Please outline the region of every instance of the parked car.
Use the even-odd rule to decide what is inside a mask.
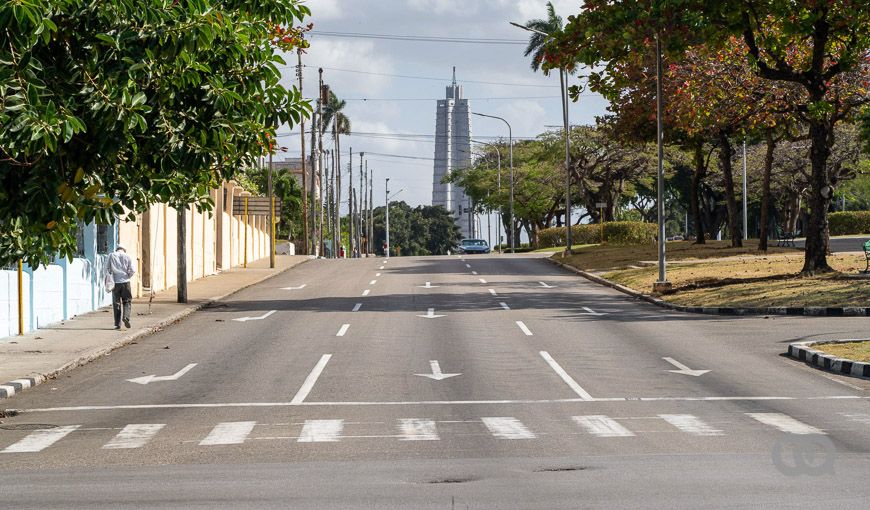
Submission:
[[[486,240],[479,239],[463,239],[460,244],[459,252],[463,254],[486,254],[490,253],[490,248]]]

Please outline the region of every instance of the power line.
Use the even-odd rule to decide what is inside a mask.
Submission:
[[[324,67],[308,65],[302,67],[313,69],[317,69],[321,68],[325,70],[377,76],[434,81],[446,83],[451,80],[441,77],[431,77],[415,75],[403,75],[386,73],[329,67]],[[522,87],[551,88],[560,88],[560,86],[552,85],[547,85],[524,83],[509,83],[486,81],[457,79],[458,83],[494,85]],[[285,66],[289,68],[297,66]]]
[[[405,41],[422,42],[448,43],[471,44],[516,45],[528,45],[528,40],[487,38],[450,37],[389,34],[359,33],[324,31],[313,31],[307,35],[314,37],[318,36],[373,39]]]

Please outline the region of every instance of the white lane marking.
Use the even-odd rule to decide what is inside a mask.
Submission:
[[[818,429],[789,416],[781,413],[747,413],[748,416],[764,424],[775,428],[783,432],[795,434],[825,434],[822,430]]]
[[[377,281],[378,280],[371,280],[369,284],[370,285],[375,285]]]
[[[838,413],[848,419],[867,425],[870,425],[870,414],[866,413]]]
[[[402,435],[400,440],[407,441],[436,441],[440,439],[436,428],[436,424],[433,420],[419,419],[410,419],[400,419],[400,428]]]
[[[511,417],[482,417],[482,421],[493,436],[504,439],[533,439],[537,436],[527,428],[518,419]]]
[[[488,282],[485,279],[481,278],[479,278],[480,283],[486,284]]]
[[[473,276],[474,275],[477,275],[478,274],[477,271],[472,271]]]
[[[380,266],[379,269],[382,270],[384,269],[384,266]]]
[[[376,273],[376,277],[380,277],[381,275],[381,273]]]
[[[362,305],[362,303],[356,303],[353,309],[352,308],[352,312],[358,312],[360,309]]]
[[[544,288],[554,288],[556,287],[546,284],[548,283],[543,282],[539,282],[540,285]]]
[[[500,306],[505,310],[509,311],[510,309],[510,307],[504,302],[500,302]]]
[[[331,358],[332,354],[324,354],[306,378],[302,385],[293,398],[290,403],[292,405],[302,404],[312,389],[327,364]]]
[[[668,370],[668,372],[698,377],[706,373],[710,372],[710,370],[693,370],[681,363],[672,358],[668,357],[663,357],[664,360],[676,367],[679,370]]]
[[[428,308],[427,314],[425,315],[417,315],[417,317],[431,319],[443,317],[446,315],[438,315],[434,314],[435,309],[433,308]]]
[[[152,382],[174,381],[179,379],[196,366],[197,366],[197,363],[191,363],[172,375],[166,376],[157,376],[153,374],[132,379],[128,379],[127,381],[143,385],[146,385]]]
[[[467,264],[466,262],[465,266],[470,269],[471,268],[470,264]]]
[[[363,291],[362,296],[368,296],[370,292],[370,291],[371,290],[367,289]]]
[[[698,436],[720,436],[724,435],[724,431],[714,428],[693,415],[687,414],[658,414],[661,418],[670,424],[684,432]]]
[[[291,407],[296,406],[321,407],[342,407],[416,405],[479,405],[502,404],[554,404],[577,403],[590,401],[599,402],[620,402],[624,403],[645,402],[723,402],[728,401],[745,402],[844,400],[870,400],[870,396],[865,397],[849,395],[843,396],[802,397],[776,396],[727,396],[705,397],[609,397],[587,398],[537,399],[469,400],[432,400],[410,401],[326,401],[297,403],[289,402],[241,402],[219,403],[153,404],[134,404],[103,406],[76,406],[24,409],[15,409],[19,414],[81,411],[93,411],[169,409],[245,408]]]
[[[129,424],[124,427],[114,438],[102,447],[104,449],[133,449],[142,447],[147,444],[166,424]]]
[[[384,259],[386,260],[383,260],[382,264],[386,264],[388,261],[388,259]]]
[[[585,416],[574,416],[573,418],[576,423],[586,429],[589,433],[598,437],[633,437],[635,434],[611,418],[605,415],[587,415]]]
[[[581,307],[587,312],[585,313],[581,313],[581,315],[589,315],[598,316],[605,315],[608,313],[604,312],[596,312],[590,308],[588,307]]]
[[[431,288],[436,288],[440,286],[432,286],[431,284],[428,280],[424,286],[417,286],[420,288],[430,289]]]
[[[431,374],[415,374],[413,375],[429,378],[438,381],[457,376],[462,375],[461,373],[443,373],[439,363],[437,360],[430,360]]]
[[[516,321],[517,326],[521,329],[526,336],[533,336],[533,334],[529,328],[525,325],[523,321]]]
[[[276,312],[276,310],[272,310],[267,312],[261,316],[251,317],[244,317],[232,319],[233,321],[242,322],[252,321],[263,320],[267,318]]]
[[[497,294],[495,290],[493,289],[488,289],[489,293],[494,296],[498,295]]]
[[[206,438],[199,443],[200,446],[205,446],[235,444],[243,444],[256,424],[256,421],[243,421],[241,422],[222,422],[215,426]]]
[[[343,429],[343,420],[306,420],[297,442],[336,442],[340,440],[341,433]]]
[[[1,453],[34,453],[39,452],[52,445],[80,427],[80,425],[70,425],[49,429],[37,430],[31,433],[19,441],[5,448]]]
[[[552,357],[547,351],[540,351],[539,353],[548,364],[571,389],[584,401],[591,401],[596,400],[587,392],[562,368]]]
[[[304,284],[297,286],[293,286],[281,288],[281,290],[300,290],[304,289],[307,285],[308,284]]]

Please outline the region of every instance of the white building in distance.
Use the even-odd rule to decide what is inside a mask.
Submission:
[[[452,84],[446,88],[446,99],[437,101],[435,149],[434,154],[433,191],[432,205],[440,205],[452,212],[464,238],[477,238],[477,231],[471,201],[462,188],[451,183],[441,182],[445,177],[450,175],[452,171],[470,167],[472,158],[471,145],[471,114],[468,100],[462,98],[462,87],[457,85],[454,66]]]

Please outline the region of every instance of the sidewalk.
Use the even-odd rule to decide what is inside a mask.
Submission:
[[[224,298],[242,289],[274,276],[310,259],[308,256],[290,256],[278,255],[276,259],[276,269],[270,269],[268,258],[248,264],[248,269],[236,268],[188,283],[188,304],[176,303],[176,288],[171,288],[155,295],[148,315],[148,297],[133,300],[132,330],[113,330],[112,308],[108,307],[20,336],[0,338],[0,398],[6,398],[55,376],[64,371],[90,362],[122,346],[180,320],[210,303]]]

